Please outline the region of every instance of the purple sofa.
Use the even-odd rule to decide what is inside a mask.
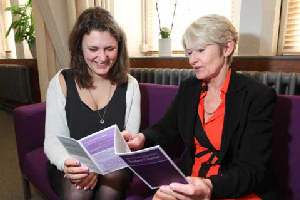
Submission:
[[[30,193],[29,182],[32,184],[49,199],[57,199],[55,193],[51,190],[46,177],[46,163],[47,159],[43,151],[44,130],[45,118],[45,102],[19,107],[13,111],[14,118],[16,138],[19,161],[22,177],[25,199],[29,199]],[[281,188],[286,194],[286,199],[300,199],[300,172],[298,169],[300,166],[300,126],[296,123],[300,123],[300,96],[279,95],[275,113],[275,129],[273,166],[280,184]],[[159,120],[176,94],[178,86],[159,85],[153,84],[141,83],[140,87],[142,99],[141,108],[142,116],[141,129],[148,127]],[[127,193],[126,200],[138,200],[147,198],[152,195],[154,191],[152,191],[136,176],[134,176]],[[164,148],[172,158],[179,158],[182,146],[178,137],[171,145]],[[172,148],[175,144],[177,148]]]

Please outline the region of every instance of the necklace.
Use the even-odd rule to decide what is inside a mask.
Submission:
[[[111,92],[111,84],[110,84],[108,97],[107,98],[107,104],[104,109],[102,117],[100,111],[98,108],[98,106],[90,90],[88,89],[89,92],[95,105],[97,106],[97,112],[100,119],[100,124],[104,124],[105,122],[105,116],[106,112],[109,102],[109,100]]]
[[[204,102],[204,112],[208,115],[213,115],[216,111],[220,105],[221,103],[221,101],[219,102],[215,109],[214,108],[212,112],[208,112],[205,108],[205,100]]]
[[[217,108],[212,112],[207,112],[204,108],[204,110],[207,115],[211,115],[214,114],[217,109]]]

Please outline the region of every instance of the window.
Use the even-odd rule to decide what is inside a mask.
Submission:
[[[11,53],[14,42],[13,41],[13,36],[12,32],[6,39],[5,35],[10,23],[11,23],[11,17],[10,13],[5,11],[6,7],[10,6],[10,2],[7,0],[0,0],[0,58],[5,58],[11,55],[7,55]]]
[[[11,24],[13,19],[10,11],[5,11],[6,8],[11,6],[18,5],[23,5],[27,3],[27,0],[24,0],[12,1],[12,5],[10,0],[0,0],[0,52],[0,57],[3,58],[32,58],[29,48],[27,43],[23,42],[18,45],[17,46],[14,40],[14,30],[11,30],[10,34],[6,37],[5,38],[5,34]]]
[[[300,55],[300,0],[284,0],[282,3],[282,15],[280,28],[280,32],[279,51],[279,55]]]
[[[218,14],[226,16],[230,20],[231,20],[237,29],[238,31],[239,13],[239,6],[240,0],[209,0],[211,1],[203,0],[158,0],[158,10],[160,18],[161,27],[167,27],[171,29],[172,19],[173,21],[173,26],[171,34],[172,44],[172,49],[173,53],[183,53],[183,48],[181,44],[181,38],[188,25],[193,21],[199,17],[209,14]],[[159,30],[158,14],[156,10],[156,0],[144,0],[143,9],[144,7],[143,18],[143,41],[142,50],[146,53],[157,53],[158,48]],[[173,14],[175,7],[176,2],[176,11],[175,15],[173,19]]]

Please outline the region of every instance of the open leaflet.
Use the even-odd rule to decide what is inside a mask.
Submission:
[[[184,175],[159,145],[137,151],[131,152],[128,146],[116,125],[112,125],[112,126],[78,140],[66,137],[58,136],[59,139],[68,152],[70,156],[79,160],[84,165],[89,167],[90,171],[102,174],[106,174],[123,168],[128,167],[142,180],[152,189],[158,188],[160,186],[169,184],[173,182],[184,183],[188,183]]]

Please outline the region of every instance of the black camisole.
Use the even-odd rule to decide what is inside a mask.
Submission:
[[[94,111],[81,100],[76,87],[75,81],[69,69],[64,69],[62,73],[65,79],[67,88],[66,101],[66,106],[65,106],[67,122],[70,132],[70,137],[71,137],[77,140],[82,138],[88,135],[103,129],[117,123],[120,131],[124,130],[124,125],[126,109],[126,98],[127,84],[117,85],[116,89],[111,99],[106,106],[97,111],[99,111],[102,117],[105,107],[106,107],[106,112],[104,118],[104,124],[100,124],[100,118],[96,110]]]

